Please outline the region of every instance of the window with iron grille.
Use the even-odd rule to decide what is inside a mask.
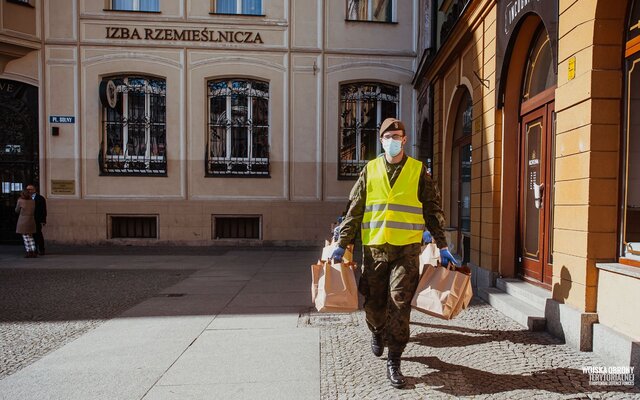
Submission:
[[[347,0],[347,20],[360,21],[392,22],[394,21],[393,10],[393,6],[394,0]]]
[[[112,10],[125,11],[135,11],[158,12],[159,10],[159,0],[112,0]]]
[[[158,238],[157,229],[157,216],[110,216],[111,226],[111,238]]]
[[[206,154],[206,176],[234,176],[269,177],[269,83],[260,81],[243,79],[208,81],[208,136]]]
[[[260,239],[260,216],[213,216],[213,225],[214,227],[213,238],[218,239]]]
[[[104,79],[101,85],[101,95],[103,99],[103,136],[99,159],[100,167],[102,175],[146,175],[167,176],[166,139],[166,83],[164,79],[139,76],[118,76]]]
[[[214,12],[217,14],[230,14],[253,15],[262,15],[262,0],[214,0]]]
[[[384,84],[367,82],[365,83],[359,82],[357,83],[344,84],[340,86],[340,127],[339,150],[339,179],[356,179],[359,173],[366,163],[377,156],[382,151],[378,133],[381,123],[384,119],[398,116],[399,92],[398,87]]]

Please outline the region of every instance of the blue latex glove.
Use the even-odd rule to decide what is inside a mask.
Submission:
[[[440,254],[441,262],[443,266],[447,266],[449,262],[452,262],[454,265],[459,266],[458,262],[448,249],[440,249]]]
[[[432,242],[432,236],[428,230],[424,230],[422,238],[423,238],[423,242],[424,244],[428,244]]]
[[[333,236],[333,240],[337,242],[340,236],[340,225],[339,225],[334,228]]]
[[[336,262],[342,262],[342,259],[345,253],[345,249],[339,246],[337,246],[335,250],[333,252],[330,258],[334,260]]]

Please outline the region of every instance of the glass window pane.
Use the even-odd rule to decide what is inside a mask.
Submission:
[[[398,88],[394,86],[368,82],[341,85],[340,112],[339,165],[339,177],[357,177],[360,170],[368,161],[376,157],[381,152],[378,137],[378,132],[380,124],[385,118],[398,116]]]
[[[115,10],[120,10],[133,11],[134,9],[134,0],[113,0],[112,3],[112,9]]]
[[[164,80],[152,78],[119,76],[105,79],[114,81],[117,99],[114,109],[105,104],[104,111],[105,158],[101,166],[101,172],[115,173],[166,174],[166,84]]]
[[[236,0],[216,0],[216,10],[215,8],[216,13],[222,13],[233,14],[237,13],[236,6]]]
[[[640,81],[640,73],[639,58],[627,64],[629,69],[627,87],[628,94],[627,115],[628,123],[626,135],[627,142],[626,167],[627,175],[624,187],[626,191],[624,215],[624,243],[626,246],[626,255],[635,258],[640,258],[640,134],[640,112],[636,112],[640,109],[640,91],[631,88],[637,88]]]
[[[372,21],[392,22],[392,0],[370,0],[373,1],[373,12]]]
[[[140,10],[141,11],[155,11],[155,12],[159,11],[159,0],[139,0]]]
[[[206,170],[208,175],[250,174],[255,175],[269,175],[269,84],[265,82],[239,79],[212,81],[208,82],[209,129],[208,150],[206,164]],[[231,111],[229,119],[227,109],[229,104]]]
[[[231,146],[232,144],[231,153],[231,157],[241,157],[243,158],[248,156],[248,146],[247,148],[248,140],[248,129],[245,127],[232,127],[231,132]]]
[[[541,137],[543,132],[542,119],[540,118],[528,123],[526,127],[525,142],[525,153],[528,161],[526,165],[525,180],[526,187],[524,193],[525,199],[524,210],[524,221],[525,225],[524,236],[524,255],[530,258],[539,259],[539,238],[540,210],[535,206],[534,189],[534,184],[540,185],[541,179],[540,163],[541,141]]]
[[[262,0],[242,0],[242,13],[244,14],[255,15],[261,15],[262,13],[261,4]]]
[[[531,50],[528,58],[525,79],[523,84],[522,95],[523,100],[528,100],[546,89],[555,85],[556,81],[553,66],[553,61],[549,38],[544,28],[542,28],[538,36],[534,45]]]
[[[472,131],[472,111],[473,106],[471,97],[468,91],[466,89],[459,106],[454,127],[454,136],[453,138],[454,142],[464,137],[471,135]]]
[[[471,179],[472,149],[471,144],[464,144],[461,149],[460,184],[460,220],[461,224],[460,229],[465,232],[469,232],[471,227],[471,211],[470,207],[471,185]]]
[[[368,20],[368,0],[348,0],[347,7],[347,13],[348,19],[353,20]]]

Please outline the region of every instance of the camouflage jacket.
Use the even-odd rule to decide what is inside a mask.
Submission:
[[[440,204],[440,195],[436,185],[423,164],[418,186],[418,198],[423,206],[423,214],[427,229],[429,230],[439,248],[448,247],[444,232],[445,219]],[[361,172],[359,177],[351,191],[349,198],[348,211],[341,225],[339,245],[344,248],[354,240],[360,228],[364,213],[366,201],[366,166]],[[393,186],[407,160],[406,154],[400,163],[395,164],[385,163],[390,185]],[[387,244],[380,246],[373,246],[384,252],[398,253],[403,246],[395,246]]]

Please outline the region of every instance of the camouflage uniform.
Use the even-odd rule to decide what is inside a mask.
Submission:
[[[364,308],[368,327],[374,333],[382,333],[390,351],[402,353],[409,339],[409,323],[412,299],[419,280],[419,263],[418,259],[421,249],[420,242],[404,246],[396,246],[388,244],[363,247],[364,259],[359,286],[359,290],[365,298]],[[427,227],[439,248],[447,246],[443,228],[445,222],[443,213],[440,207],[440,196],[437,188],[423,164],[422,171],[418,186],[418,199],[423,203],[423,214]],[[353,241],[360,228],[364,213],[366,200],[366,167],[361,173],[350,194],[348,211],[340,231],[339,245],[344,248]],[[400,163],[392,164],[385,162],[390,184],[393,186],[407,160],[406,154]]]

